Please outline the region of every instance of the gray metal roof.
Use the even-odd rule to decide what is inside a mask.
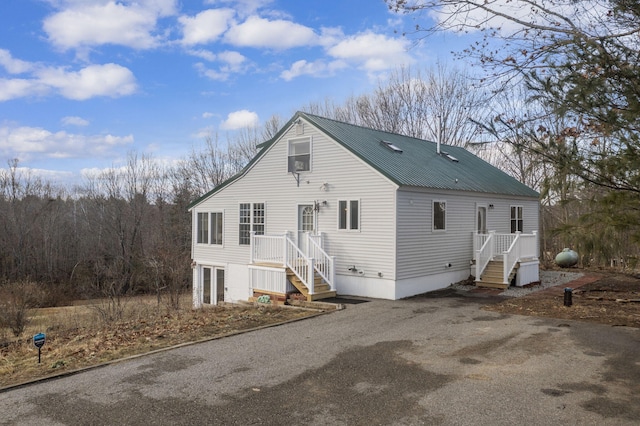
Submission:
[[[306,113],[297,113],[294,118],[303,117],[395,183],[401,186],[421,187],[448,190],[458,190],[538,198],[540,194],[504,172],[488,163],[461,147],[442,145],[438,155],[436,143],[424,140],[376,130],[333,120]],[[383,141],[389,142],[401,152],[384,145]]]

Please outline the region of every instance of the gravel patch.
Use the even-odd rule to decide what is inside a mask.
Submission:
[[[540,285],[533,285],[525,288],[513,286],[511,286],[498,295],[509,297],[521,297],[547,288],[566,284],[583,276],[585,274],[577,272],[555,271],[540,270],[539,275],[540,281]],[[470,285],[467,281],[459,283],[453,284],[452,283],[451,288],[461,291],[469,291],[478,288],[474,285]]]

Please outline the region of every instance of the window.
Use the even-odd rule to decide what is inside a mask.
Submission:
[[[223,214],[220,212],[211,213],[211,234],[210,243],[217,245],[222,245],[223,241]]]
[[[197,213],[197,243],[204,244],[208,244],[208,236],[209,222],[208,213]]]
[[[338,219],[338,228],[342,230],[359,230],[359,200],[339,200],[338,203],[339,214]]]
[[[311,138],[306,138],[302,139],[289,140],[288,153],[288,172],[293,172],[310,171],[311,157]]]
[[[239,206],[239,244],[244,245],[249,245],[251,242],[251,231],[258,235],[263,235],[265,230],[265,203],[241,203]]]
[[[511,233],[523,232],[523,206],[511,206]]]
[[[446,201],[433,201],[433,230],[446,230]]]
[[[207,244],[222,245],[223,227],[223,213],[221,212],[210,213],[206,212],[199,212],[197,215],[197,243],[202,244]]]

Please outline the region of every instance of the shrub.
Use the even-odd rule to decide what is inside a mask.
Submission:
[[[16,338],[20,336],[29,322],[29,315],[28,310],[39,306],[44,296],[44,292],[39,284],[25,280],[16,282],[6,282],[0,286],[0,325],[4,328],[9,328]]]

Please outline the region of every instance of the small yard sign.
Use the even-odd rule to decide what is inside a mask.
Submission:
[[[39,333],[33,336],[33,340],[34,346],[38,347],[38,363],[42,362],[41,361],[41,350],[42,346],[44,346],[46,339],[46,335],[43,333]]]

